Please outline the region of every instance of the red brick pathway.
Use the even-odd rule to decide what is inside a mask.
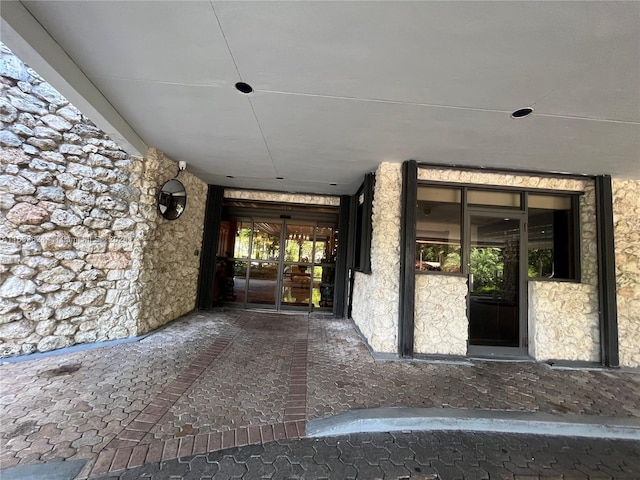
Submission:
[[[172,407],[215,362],[232,343],[248,322],[248,317],[244,317],[236,325],[240,328],[236,334],[228,338],[217,338],[183,371],[154,398],[148,404],[137,417],[120,432],[100,453],[91,471],[90,476],[132,468],[151,463],[250,444],[258,444],[284,439],[296,439],[305,437],[307,364],[307,339],[309,328],[307,320],[298,319],[298,330],[289,368],[289,385],[283,422],[265,425],[243,427],[206,434],[187,435],[176,438],[154,441],[149,444],[141,443],[154,426],[162,420]]]

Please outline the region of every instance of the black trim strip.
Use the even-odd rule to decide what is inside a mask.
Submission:
[[[198,309],[203,310],[207,310],[211,308],[213,304],[213,291],[215,274],[216,254],[218,248],[219,232],[222,214],[224,187],[213,185],[209,185],[206,204],[200,267],[198,283],[198,291],[196,304]]]
[[[340,196],[340,211],[338,227],[338,249],[337,253],[334,286],[334,318],[345,318],[345,300],[348,294],[347,289],[347,269],[350,246],[350,238],[349,225],[351,206],[351,197],[347,195]]]
[[[411,160],[403,163],[402,170],[401,236],[400,251],[399,333],[398,337],[399,347],[399,355],[404,358],[413,358],[414,348],[415,292],[416,223],[417,187],[417,177],[418,171],[416,162]]]
[[[375,174],[369,173],[364,176],[363,190],[364,198],[361,222],[362,237],[360,240],[360,257],[357,266],[358,271],[369,274],[371,273],[371,253],[372,231],[372,223],[373,203],[375,180]]]
[[[347,265],[348,283],[347,287],[348,291],[347,296],[347,309],[346,314],[347,318],[352,318],[353,294],[355,276],[356,248],[356,244],[359,240],[357,237],[357,220],[358,198],[358,194],[357,194],[350,197],[350,210],[348,230],[348,238]]]
[[[619,356],[618,333],[616,287],[613,208],[613,199],[611,177],[607,175],[595,177],[597,238],[598,274],[598,288],[600,319],[601,363],[608,367],[619,367]]]

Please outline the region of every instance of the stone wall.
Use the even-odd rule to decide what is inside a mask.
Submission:
[[[152,149],[147,159],[129,156],[46,82],[0,43],[0,357],[55,349],[79,343],[101,341],[136,335],[176,317],[195,306],[195,281],[199,260],[194,254],[201,242],[206,185],[189,175],[183,177],[191,196],[184,218],[170,226],[158,214],[155,201],[160,183],[175,175],[178,166]],[[185,270],[173,282],[168,273],[179,263]],[[177,253],[182,241],[185,250]],[[143,285],[141,278],[151,281]]]
[[[371,252],[371,274],[356,273],[354,282],[352,317],[372,348],[378,352],[397,352],[400,260],[400,237],[401,191],[402,180],[400,164],[382,163],[377,170],[374,193],[372,220],[373,226]]]
[[[620,360],[621,365],[635,367],[640,366],[640,181],[613,179],[615,251],[616,258],[617,296]]]
[[[467,297],[468,289],[466,277],[435,274],[421,274],[416,276],[414,349],[415,353],[451,355],[466,355],[468,338]]]
[[[530,175],[517,175],[437,168],[420,168],[418,172],[419,180],[482,185],[482,187],[507,186],[530,190],[539,189],[584,192],[580,199],[581,283],[544,281],[540,282],[530,282],[529,295],[529,322],[530,354],[537,359],[599,360],[599,348],[597,278],[597,247],[595,213],[595,191],[593,181],[588,179],[558,178]],[[433,338],[420,338],[424,347],[437,344],[440,333],[436,330]],[[458,308],[466,308],[466,298],[458,297]],[[458,317],[447,311],[445,315],[451,315],[449,320],[455,324]],[[422,336],[430,336],[426,327]],[[416,317],[416,336],[419,322]],[[440,353],[433,351],[425,351],[421,353]]]
[[[187,203],[185,211],[178,219],[171,221],[165,219],[157,212],[157,195],[164,182],[174,177],[177,171],[176,163],[157,150],[150,149],[145,160],[146,173],[140,186],[141,191],[140,206],[153,214],[145,238],[139,282],[142,286],[142,298],[138,320],[138,333],[144,333],[168,322],[190,311],[195,308],[207,193],[207,185],[189,172],[180,173],[178,178],[184,185],[187,192]]]
[[[1,151],[0,156],[1,272],[0,285],[0,356],[56,349],[77,343],[125,337],[136,334],[135,320],[126,314],[126,305],[107,295],[112,289],[128,291],[127,285],[132,279],[122,274],[132,268],[131,249],[138,223],[145,220],[130,213],[131,205],[139,200],[139,192],[130,186],[141,167],[141,160],[131,157],[110,140],[64,98],[4,47],[0,47],[2,74],[0,88]]]
[[[540,360],[556,359],[598,362],[600,358],[598,299],[597,287],[592,285],[563,282],[529,281],[529,334],[530,353],[533,358]]]
[[[304,194],[296,193],[275,192],[251,190],[225,189],[224,194],[224,198],[230,199],[249,200],[269,202],[290,203],[310,205],[340,206],[340,198],[337,196]]]

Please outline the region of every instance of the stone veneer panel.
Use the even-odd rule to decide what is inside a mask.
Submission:
[[[159,185],[176,174],[177,165],[153,149],[147,159],[130,156],[36,73],[0,44],[0,258],[0,357],[57,349],[79,343],[101,341],[134,336],[194,308],[199,257],[193,255],[200,247],[206,191],[206,185],[188,174],[181,175],[190,195],[185,215],[170,226],[158,215],[156,201]]]
[[[414,351],[417,353],[451,355],[465,355],[467,351],[468,331],[467,304],[466,298],[468,292],[467,281],[465,277],[448,275],[422,274],[416,276]]]
[[[373,226],[371,252],[371,274],[356,272],[354,284],[352,318],[373,349],[378,352],[397,352],[398,314],[399,300],[401,187],[401,164],[382,163],[377,170],[374,193],[372,221]]]
[[[622,366],[640,367],[640,180],[626,180],[613,178],[613,197],[617,290],[617,299],[620,361]]]
[[[224,198],[233,199],[247,200],[271,202],[290,203],[313,205],[340,206],[340,198],[335,196],[317,195],[275,192],[248,190],[242,190],[230,189],[224,191]]]
[[[537,359],[562,359],[599,361],[599,337],[597,279],[597,247],[595,215],[595,189],[592,179],[583,179],[494,173],[426,167],[418,169],[418,180],[456,183],[475,184],[483,187],[498,186],[508,186],[531,190],[538,189],[584,192],[580,199],[581,283],[561,282],[529,282],[529,324],[530,354]],[[458,308],[466,308],[466,299],[459,297]],[[416,317],[416,336],[419,321]],[[456,322],[453,316],[450,321]],[[423,353],[439,353],[427,351]]]
[[[529,281],[529,326],[530,354],[536,359],[541,360],[556,359],[598,362],[600,358],[598,299],[597,288],[591,285],[565,282]]]
[[[139,281],[142,286],[140,309],[138,317],[138,332],[143,333],[158,327],[190,311],[195,308],[207,193],[208,188],[206,184],[193,175],[185,171],[181,173],[178,178],[184,185],[187,192],[187,203],[184,213],[176,220],[166,220],[159,213],[157,207],[157,197],[161,187],[168,180],[174,177],[177,171],[176,163],[161,152],[155,149],[149,149],[145,162],[145,173],[140,186],[142,193],[140,200],[140,209],[145,211],[148,219],[148,230],[142,250],[143,254]]]
[[[13,69],[2,68],[0,80],[0,257],[0,357],[55,349],[78,343],[115,339],[137,334],[136,321],[125,312],[138,298],[131,291],[132,278],[125,273],[131,270],[134,237],[146,220],[132,211],[141,193],[131,185],[142,170],[142,159],[130,157],[37,74],[26,66],[0,43],[0,65],[12,65]],[[109,295],[113,290],[123,293],[117,296]]]

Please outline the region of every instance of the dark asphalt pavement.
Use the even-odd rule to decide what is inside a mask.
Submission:
[[[235,448],[151,464],[122,472],[91,478],[98,479],[151,479],[156,480],[199,479],[409,479],[476,480],[483,479],[515,480],[552,479],[640,479],[640,442],[618,440],[489,433],[453,432],[414,432],[398,433],[355,434],[346,436],[281,441]]]

